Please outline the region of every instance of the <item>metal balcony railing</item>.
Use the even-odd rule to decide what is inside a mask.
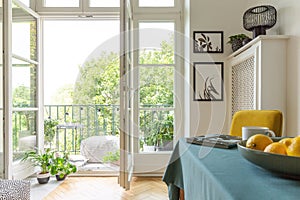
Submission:
[[[44,115],[51,119],[58,120],[59,123],[57,127],[56,135],[53,142],[51,142],[51,148],[55,148],[60,151],[64,151],[66,150],[70,152],[76,153],[80,151],[80,144],[82,140],[92,136],[109,135],[119,135],[119,105],[100,105],[94,104],[96,105],[45,105],[44,109],[45,109]]]
[[[45,116],[49,116],[52,119],[56,119],[60,121],[60,123],[57,127],[56,137],[52,143],[55,148],[62,151],[66,150],[70,152],[77,153],[80,151],[80,145],[82,140],[92,136],[107,135],[118,135],[120,126],[119,125],[120,118],[119,111],[119,105],[47,105],[45,108]],[[161,126],[167,125],[169,129],[173,130],[173,126],[166,123],[170,120],[171,115],[171,124],[173,124],[174,108],[170,105],[142,105],[139,110],[139,120],[140,140],[142,140],[146,137],[154,134],[160,130],[163,130]]]
[[[71,153],[79,153],[81,141],[91,136],[112,135],[119,135],[120,121],[119,105],[96,105],[45,105],[44,112],[45,119],[50,118],[58,121],[58,125],[56,127],[56,132],[52,142],[46,143],[46,146],[60,151],[67,151]],[[139,110],[139,120],[140,140],[151,133],[162,126],[156,122],[163,122],[170,119],[169,116],[173,119],[174,109],[171,105],[142,105]],[[30,131],[34,129],[35,125],[34,121],[35,117],[32,113],[22,112],[14,112],[13,134],[14,146],[15,151],[18,151],[19,138],[24,137],[25,133],[30,132],[29,135],[35,135],[35,131]]]

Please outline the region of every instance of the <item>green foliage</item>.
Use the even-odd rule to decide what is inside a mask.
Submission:
[[[157,136],[157,132],[153,131],[155,132],[152,132],[148,133],[146,137],[144,139],[144,144],[148,145],[149,146],[153,146],[157,145],[158,140]]]
[[[14,89],[12,94],[13,98],[13,107],[20,107],[18,108],[29,107],[30,105],[30,98],[29,100],[30,94],[30,88],[29,88],[25,86],[20,86]]]
[[[173,128],[173,115],[167,115],[166,119],[160,120],[155,120],[149,123],[148,124],[149,128],[146,135],[144,139],[144,143],[150,146],[154,145],[158,146],[164,143],[163,142],[163,141],[172,140],[174,131]]]
[[[37,166],[41,168],[41,174],[49,172],[51,166],[51,162],[53,158],[54,154],[54,152],[49,149],[45,149],[44,153],[40,151],[31,151],[25,152],[24,156],[22,159],[22,161],[29,160],[33,163],[34,166]]]
[[[79,76],[75,85],[75,88],[73,96],[73,103],[80,105],[92,104],[109,105],[119,105],[119,57],[116,53],[110,52],[112,53],[102,53],[99,58],[100,59],[95,60],[95,59],[85,63],[84,65],[80,67],[80,71]],[[93,112],[98,114],[96,115],[90,115],[82,116],[82,121],[86,121],[85,117],[89,117],[92,121],[98,122],[93,125],[89,124],[91,130],[96,130],[96,128],[102,127],[106,130],[111,134],[116,132],[115,125],[114,123],[119,121],[119,116],[115,115],[116,111],[113,106],[103,106],[96,108],[96,111],[91,109],[86,112]],[[90,133],[86,133],[86,135],[91,135]]]
[[[73,97],[73,103],[81,105],[88,104],[99,104],[106,105],[119,104],[119,56],[114,53],[102,53],[99,58],[85,63],[84,65],[80,67],[80,74],[75,86]],[[161,105],[173,106],[174,71],[173,67],[166,66],[162,65],[161,67],[139,67],[139,76],[140,86],[139,90],[140,106]],[[139,64],[174,64],[174,38],[172,35],[169,41],[162,41],[160,49],[152,51],[145,50],[140,52],[139,59]],[[107,127],[108,130],[112,130],[113,112],[109,107],[100,107],[97,118],[98,126]],[[148,112],[145,116],[141,113],[142,117],[148,119],[139,125],[149,127],[150,115]],[[120,116],[115,116],[114,121],[118,121]],[[147,134],[148,129],[143,131]]]
[[[119,104],[119,56],[115,53],[111,52],[110,54],[102,53],[97,60],[92,60],[85,63],[85,65],[80,67],[80,75],[76,83],[74,92],[73,101],[74,104],[99,104],[106,105]],[[163,67],[141,68],[140,71],[140,98],[141,104],[166,104],[173,105],[173,89],[174,69],[170,67],[161,66]],[[161,44],[161,49],[154,51],[142,51],[139,57],[139,64],[174,64],[174,37],[170,36],[170,41],[163,41]]]
[[[172,34],[169,41],[162,41],[162,43],[160,45],[160,49],[157,49],[153,51],[144,50],[140,52],[139,59],[139,64],[174,64],[174,37]]]
[[[22,161],[28,160],[31,161],[34,166],[39,166],[41,169],[41,174],[49,172],[53,175],[59,174],[61,176],[67,175],[71,173],[75,173],[77,170],[76,166],[69,163],[68,158],[68,153],[63,153],[63,155],[61,156],[55,156],[55,155],[59,154],[53,151],[51,151],[48,147],[44,152],[38,151],[31,151],[25,152],[24,156],[22,159]]]
[[[72,164],[68,161],[68,156],[70,155],[66,152],[65,152],[61,155],[57,155],[57,153],[55,157],[53,157],[52,163],[50,169],[50,173],[53,175],[59,175],[61,179],[62,178],[66,175],[68,175],[72,173],[75,173],[77,170],[76,166]]]
[[[164,104],[169,105],[173,105],[173,93],[174,71],[174,67],[161,66],[163,67],[139,67],[139,76],[140,86],[139,90],[140,102],[141,105],[146,105],[150,104],[153,105]],[[139,64],[174,64],[174,36],[170,36],[170,41],[162,41],[160,50],[148,51],[145,50],[140,53],[139,58]]]
[[[139,90],[140,94],[140,104],[143,105],[173,105],[173,93],[174,71],[173,67],[145,67],[140,69],[140,86]]]
[[[120,159],[120,151],[115,151],[117,152],[107,152],[107,155],[103,156],[103,162],[105,163],[119,161]]]
[[[58,92],[61,98],[55,99],[62,103],[66,103],[63,99],[68,99],[67,102],[78,105],[91,105],[95,104],[106,105],[119,105],[119,83],[120,79],[119,74],[119,55],[113,52],[109,53],[104,52],[96,59],[88,61],[84,65],[79,67],[79,76],[72,92],[72,86],[67,86]],[[155,106],[172,107],[174,97],[173,92],[175,72],[173,66],[165,66],[165,64],[174,64],[174,38],[172,35],[169,41],[163,41],[158,49],[154,50],[143,50],[139,52],[139,64],[163,64],[159,67],[139,67],[139,95],[140,105],[144,107]],[[94,132],[99,132],[98,127],[105,127],[106,130],[113,130],[113,126],[119,126],[114,122],[119,122],[119,116],[112,114],[117,112],[114,108],[106,106],[85,109],[69,115],[74,119],[81,119],[80,123],[87,121],[95,123],[90,126],[88,130],[83,130],[83,137],[92,133],[85,133],[84,131],[97,130]],[[140,125],[145,137],[153,134],[152,142],[158,143],[165,135],[156,134],[161,131],[165,132],[160,124],[167,124],[166,118],[151,118],[151,113],[140,113],[140,117],[144,119]],[[25,106],[29,105],[30,92],[29,88],[24,87],[15,92],[16,98],[15,106]],[[56,123],[49,125],[49,133],[47,125],[48,121],[45,120],[45,142],[51,142],[55,134]],[[147,127],[156,127],[154,129]]]
[[[53,119],[49,118],[44,120],[44,140],[46,143],[50,143],[52,142],[56,132],[56,127],[59,123],[58,120]]]
[[[248,35],[242,34],[236,34],[238,35],[234,35],[229,37],[229,41],[227,43],[231,44],[236,40],[242,40],[250,37],[246,36]]]
[[[74,97],[73,100],[74,104],[101,104],[106,105],[119,104],[119,56],[115,53],[111,52],[110,54],[103,53],[97,60],[92,60],[86,63],[80,67],[80,75],[75,85]]]
[[[35,134],[36,130],[35,120],[36,118],[36,114],[31,111],[14,111],[13,114],[14,115],[13,120],[14,127],[13,128],[13,148],[16,149],[18,148],[18,140],[20,135],[19,134],[23,131],[29,131],[33,134]],[[14,89],[12,93],[13,99],[13,107],[16,108],[27,108],[31,106],[31,105],[34,101],[30,100],[31,94],[30,88],[25,86],[19,86]]]
[[[173,135],[174,131],[173,126],[173,115],[168,115],[166,120],[160,121],[158,121],[158,133],[157,137],[158,139],[158,143],[161,144],[163,143],[163,141],[173,140]]]

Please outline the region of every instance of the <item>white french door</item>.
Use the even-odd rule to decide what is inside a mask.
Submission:
[[[40,148],[40,146],[43,142],[39,136],[41,132],[42,111],[41,90],[40,86],[41,80],[41,75],[39,59],[39,30],[40,24],[39,15],[19,1],[14,0],[12,1],[5,1],[4,8],[4,48],[4,58],[3,73],[4,77],[3,88],[4,100],[3,109],[4,127],[3,125],[4,137],[4,178],[11,179],[22,179],[32,174],[34,169],[29,162],[20,162],[25,151],[32,150],[36,147]]]
[[[120,149],[121,153],[120,164],[120,174],[119,179],[120,185],[126,189],[130,189],[130,183],[133,172],[134,164],[134,160],[133,131],[134,127],[133,118],[133,100],[134,91],[132,79],[133,70],[132,39],[132,7],[131,0],[121,0],[121,12],[120,29],[121,31],[120,36],[121,46],[120,69],[120,130]]]
[[[135,166],[134,170],[135,174],[146,175],[146,174],[161,175],[164,171],[165,167],[168,163],[171,152],[179,134],[182,134],[180,122],[182,121],[182,96],[180,88],[182,84],[182,79],[180,54],[178,54],[178,49],[180,45],[180,20],[178,14],[166,14],[146,15],[140,13],[134,17],[134,27],[137,31],[134,32],[134,49],[136,49],[134,63],[136,71],[133,77],[134,83],[137,87],[134,103],[137,107],[134,110],[134,118],[138,127],[134,131],[134,138],[139,138],[133,145],[136,146],[134,162]]]

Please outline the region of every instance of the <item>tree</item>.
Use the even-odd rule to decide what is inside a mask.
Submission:
[[[13,107],[23,108],[25,107],[29,107],[30,105],[30,88],[22,85],[14,89],[12,93],[13,101]]]
[[[12,93],[13,101],[13,107],[16,108],[26,108],[30,107],[33,102],[30,100],[31,92],[29,87],[23,85],[14,89]],[[30,119],[32,118],[32,114],[31,112],[23,111],[18,111],[19,118],[16,120],[20,120],[21,121],[17,124],[21,124],[21,127],[18,128],[21,130],[16,129],[16,131],[25,130],[23,129],[28,130],[33,129],[35,128],[31,126]]]
[[[143,67],[139,66],[139,94],[141,106],[150,107],[160,106],[173,107],[173,94],[174,68],[171,66],[166,66],[163,64],[174,64],[174,39],[172,35],[169,41],[163,41],[158,49],[152,50],[141,50],[139,56],[139,64],[156,64],[156,67]],[[76,82],[73,97],[73,104],[91,104],[110,105],[115,104],[119,105],[119,58],[116,53],[110,52],[112,53],[102,53],[98,59],[91,60],[80,66],[80,70],[79,76]],[[158,132],[162,127],[156,123],[151,123],[154,121],[163,121],[169,119],[172,114],[168,111],[164,111],[155,113],[151,111],[151,112],[140,113],[140,122],[141,130],[150,134],[150,130]],[[113,112],[110,107],[101,107],[100,113],[102,114],[98,116],[98,125],[107,125],[109,130],[112,125],[112,121],[111,117]]]
[[[18,141],[21,133],[21,131],[27,132],[28,130],[31,134],[35,133],[35,117],[31,111],[16,111],[12,113],[16,116],[12,118],[14,126],[13,129],[13,148],[16,149],[18,145]],[[31,91],[29,87],[23,85],[16,87],[12,92],[12,97],[13,99],[12,104],[13,108],[27,108],[31,106],[34,102],[35,101],[30,100],[31,95]]]
[[[95,59],[85,63],[84,65],[80,67],[79,77],[77,81],[76,81],[73,100],[74,104],[102,104],[104,105],[119,104],[119,56],[115,53],[111,52],[110,54],[102,53],[98,60]]]
[[[103,53],[96,59],[87,62],[82,66],[80,66],[79,79],[76,81],[73,99],[73,104],[105,104],[103,105],[119,104],[119,58],[116,53],[110,52],[112,53]],[[141,104],[173,104],[173,91],[174,69],[171,67],[166,67],[162,65],[162,67],[150,67],[140,68],[140,98]],[[140,52],[139,61],[140,64],[174,64],[174,37],[170,36],[170,41],[162,41],[160,49],[152,51],[144,50]]]

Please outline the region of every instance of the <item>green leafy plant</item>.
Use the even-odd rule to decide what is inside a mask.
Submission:
[[[46,143],[50,143],[52,142],[56,132],[56,127],[59,123],[58,120],[53,119],[49,118],[44,120],[44,140]]]
[[[107,155],[103,156],[103,162],[106,162],[104,163],[119,161],[120,159],[120,151],[115,151],[117,152],[108,152]]]
[[[159,128],[158,131],[157,135],[158,145],[163,144],[164,141],[168,141],[173,140],[174,127],[173,124],[173,115],[167,115],[167,118],[165,120],[157,122],[159,123],[158,128]]]
[[[232,44],[235,40],[239,40],[243,41],[244,39],[249,38],[250,39],[247,35],[243,34],[239,34],[235,35],[229,36],[229,41],[226,43]]]
[[[153,145],[158,146],[164,142],[162,141],[172,140],[173,138],[173,116],[171,115],[167,115],[167,116],[165,119],[153,121],[150,125],[151,129],[149,129],[149,134],[144,138],[144,142],[146,145],[151,146]]]
[[[68,161],[68,156],[70,155],[66,152],[65,152],[61,154],[63,155],[58,155],[58,152],[53,158],[52,163],[50,169],[50,173],[53,175],[57,175],[61,178],[62,178],[72,173],[75,173],[77,170],[76,166],[72,164]]]
[[[155,131],[151,132],[144,138],[144,144],[146,144],[148,146],[153,146],[157,145],[158,138],[157,137],[157,132]]]
[[[44,152],[38,151],[31,151],[25,152],[24,156],[22,159],[22,161],[29,160],[33,163],[34,166],[36,166],[40,167],[41,171],[41,172],[39,173],[44,174],[49,172],[51,166],[51,162],[53,158],[54,152],[49,149],[45,149],[45,151]]]

